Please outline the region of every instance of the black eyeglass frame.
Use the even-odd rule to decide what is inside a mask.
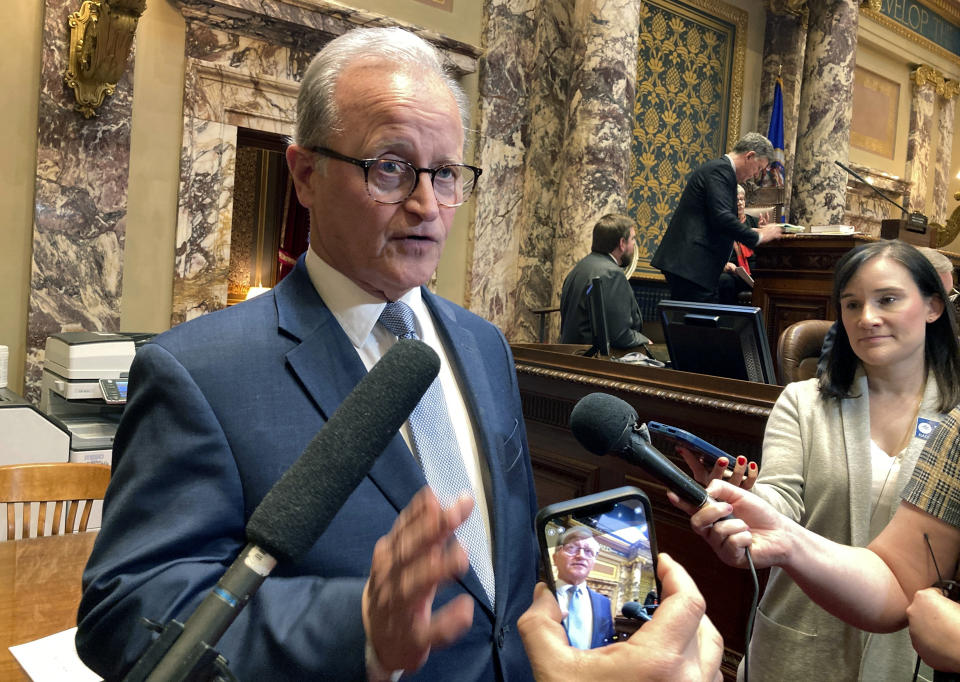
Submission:
[[[368,195],[373,201],[385,205],[393,205],[405,202],[417,189],[421,173],[429,173],[431,185],[433,188],[436,174],[444,168],[456,167],[469,169],[474,172],[474,178],[467,196],[460,202],[456,204],[444,203],[437,198],[438,204],[451,208],[457,207],[468,201],[474,186],[482,173],[482,168],[460,163],[451,163],[443,164],[435,168],[419,168],[402,159],[387,159],[379,158],[359,159],[347,156],[328,148],[320,146],[311,146],[310,150],[323,156],[353,164],[363,169],[365,185]],[[414,172],[414,182],[408,193],[403,198],[393,201],[384,201],[376,198],[370,191],[368,177],[369,170],[375,163],[388,161],[410,167]]]

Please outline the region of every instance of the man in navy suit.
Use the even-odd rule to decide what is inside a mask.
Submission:
[[[186,620],[245,545],[245,526],[252,511],[348,394],[398,337],[379,320],[387,302],[403,301],[412,311],[417,334],[441,355],[440,387],[469,484],[466,496],[441,509],[414,454],[408,420],[308,553],[293,565],[279,564],[217,644],[240,680],[389,679],[403,672],[427,680],[525,680],[532,674],[515,624],[532,599],[536,575],[535,494],[518,389],[510,347],[495,326],[422,288],[435,270],[457,206],[467,199],[480,170],[462,164],[467,102],[460,87],[443,71],[439,54],[420,38],[399,29],[356,29],[330,42],[307,68],[299,95],[296,140],[285,153],[299,200],[311,213],[311,247],[292,272],[269,293],[176,327],[140,349],[131,369],[129,400],[115,440],[113,480],[106,497],[102,527],[84,576],[77,645],[82,659],[105,678],[121,677],[149,645],[150,635],[139,618]],[[454,538],[454,528],[477,513],[485,548],[477,562]],[[492,591],[479,578],[484,560],[495,580]]]
[[[556,590],[558,602],[568,615],[564,623],[571,646],[581,649],[602,647],[610,643],[615,633],[613,625],[611,604],[609,598],[589,588],[585,581],[595,565],[600,545],[587,528],[575,527],[563,532],[553,556],[553,561],[557,570]]]
[[[652,265],[664,273],[673,300],[718,302],[718,282],[736,240],[752,249],[781,235],[783,229],[775,224],[753,230],[737,218],[736,199],[737,184],[758,175],[768,164],[774,150],[768,139],[757,133],[747,133],[724,158],[710,161],[694,170],[689,177],[673,216],[651,261]]]

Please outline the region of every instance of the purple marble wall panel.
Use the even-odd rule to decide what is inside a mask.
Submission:
[[[43,24],[34,227],[33,231],[31,285],[27,324],[27,353],[24,394],[31,400],[38,400],[45,342],[49,335],[68,330],[118,331],[119,323],[129,159],[129,137],[133,82],[133,54],[113,95],[107,95],[95,118],[85,119],[74,110],[74,92],[64,85],[63,76],[67,65],[69,38],[68,17],[80,4],[69,0],[46,0]]]
[[[571,264],[587,253],[595,219],[609,210],[623,210],[630,155],[639,2],[585,0],[575,3],[488,1],[484,34],[485,56],[480,69],[481,102],[479,160],[492,179],[479,185],[468,280],[468,306],[503,329],[510,341],[536,341],[538,319],[529,310],[557,304],[562,281]],[[556,337],[558,318],[553,315],[550,337]]]
[[[505,330],[514,316],[519,276],[518,256],[523,239],[524,187],[529,168],[528,157],[531,144],[545,145],[545,151],[558,153],[560,131],[556,118],[543,115],[544,126],[539,129],[531,123],[531,80],[543,41],[551,39],[549,33],[537,31],[544,24],[539,19],[538,0],[519,2],[507,0],[488,0],[482,37],[484,53],[479,70],[480,109],[477,124],[479,132],[477,159],[485,171],[475,194],[475,215],[466,285],[467,307]],[[534,153],[532,161],[541,174],[540,182],[548,186],[554,184],[553,163],[548,155]],[[549,65],[554,73],[566,73],[563,53]],[[543,237],[544,247],[552,250],[552,227]],[[543,104],[537,107],[545,114],[556,108]],[[550,216],[549,193],[546,206],[540,209],[544,215]]]
[[[934,105],[936,96],[934,83],[918,81],[913,88],[906,160],[907,178],[911,184],[907,202],[907,210],[925,212],[927,188],[927,178],[929,173]]]
[[[944,95],[939,101],[940,105],[937,118],[938,134],[938,142],[933,191],[933,209],[929,217],[931,221],[944,226],[949,216],[948,205],[949,186],[951,179],[951,161],[954,136],[955,104],[958,85],[956,81],[946,81],[944,88]]]
[[[858,16],[857,0],[827,0],[811,4],[801,92],[790,222],[802,225],[838,224],[843,222],[845,210],[846,173],[834,164],[838,160],[846,164],[849,153],[850,123]]]
[[[564,142],[553,270],[553,293],[558,301],[564,279],[575,263],[590,252],[593,226],[602,215],[613,212],[625,213],[631,163],[636,89],[636,58],[639,29],[639,3],[632,0],[593,2],[589,10],[579,15],[576,27],[575,57],[567,115],[566,134]],[[554,319],[551,330],[556,337],[559,331],[558,319]]]
[[[774,40],[768,39],[764,41],[764,52],[762,66],[760,104],[758,119],[760,127],[758,131],[766,135],[768,131],[776,80],[779,76],[782,80],[785,169],[784,186],[785,214],[789,214],[790,200],[796,152],[797,128],[807,32],[807,13],[785,11],[775,12],[768,9],[766,13],[765,36],[777,36]]]
[[[287,135],[292,135],[298,83],[287,75],[300,76],[299,69],[304,62],[301,52],[251,39],[247,36],[232,35],[199,21],[188,21],[186,47],[188,54],[184,98],[184,126],[171,321],[173,325],[225,306],[227,298],[237,127],[244,127]]]
[[[234,171],[236,151],[236,128],[225,124],[191,117],[186,119],[181,159],[178,221],[175,244],[175,271],[171,325],[226,307],[232,220]]]

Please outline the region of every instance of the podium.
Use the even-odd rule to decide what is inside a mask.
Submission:
[[[916,221],[909,218],[885,219],[881,221],[881,238],[886,239],[899,239],[915,246],[922,246],[936,248],[938,235],[936,227],[925,222]]]

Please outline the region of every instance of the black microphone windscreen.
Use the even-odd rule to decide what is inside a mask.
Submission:
[[[623,615],[629,618],[636,619],[647,619],[647,615],[643,605],[636,601],[629,601],[624,603],[621,609]]]
[[[593,393],[584,397],[576,404],[571,413],[570,422],[571,431],[580,444],[593,454],[604,455],[611,451],[618,443],[625,430],[637,422],[637,413],[628,403],[614,396],[601,393]]]
[[[306,447],[303,453],[270,490],[251,515],[246,528],[247,538],[279,560],[294,562],[311,548],[410,414],[438,373],[441,361],[432,349],[421,341],[402,339],[394,345],[356,386]]]

